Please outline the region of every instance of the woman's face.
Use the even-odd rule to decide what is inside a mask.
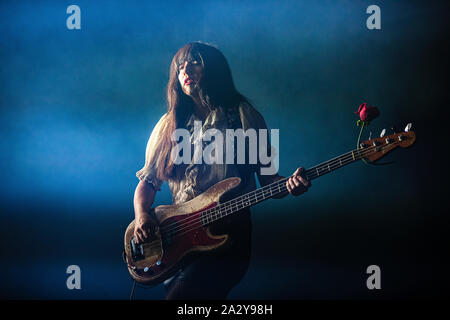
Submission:
[[[199,83],[202,77],[203,73],[203,68],[201,64],[197,61],[186,61],[179,65],[178,74],[178,79],[181,87],[184,93],[189,96],[193,96],[198,94]]]

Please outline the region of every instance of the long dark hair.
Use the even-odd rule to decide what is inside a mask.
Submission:
[[[157,168],[157,177],[161,180],[166,180],[171,177],[174,165],[171,159],[171,149],[177,143],[171,140],[171,135],[176,128],[183,127],[194,109],[193,100],[183,92],[178,80],[179,65],[187,61],[193,61],[195,60],[201,64],[203,68],[203,75],[199,84],[199,94],[200,100],[204,107],[211,109],[220,108],[226,109],[238,106],[242,102],[248,102],[248,99],[238,92],[235,87],[229,65],[223,54],[216,48],[210,45],[200,42],[191,42],[180,48],[173,58],[170,67],[170,75],[167,90],[167,112],[166,125],[163,129],[160,139],[155,147],[156,149],[154,154],[158,156],[151,160],[151,164]]]

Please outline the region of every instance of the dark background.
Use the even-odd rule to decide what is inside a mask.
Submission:
[[[0,5],[0,107],[1,237],[0,294],[3,299],[128,299],[132,283],[121,257],[123,233],[134,216],[132,202],[137,181],[134,173],[143,166],[146,143],[151,130],[165,110],[164,94],[171,57],[187,42],[199,40],[217,45],[227,58],[237,87],[264,116],[269,128],[280,128],[280,175],[290,175],[298,165],[309,167],[355,148],[359,130],[354,112],[362,101],[378,107],[382,113],[362,136],[367,140],[370,130],[375,138],[383,128],[401,130],[411,121],[418,140],[412,148],[394,152],[381,161],[396,161],[390,166],[369,166],[359,162],[316,180],[306,195],[265,202],[253,208],[253,254],[248,274],[229,296],[233,299],[324,299],[419,298],[444,297],[448,286],[448,235],[447,156],[448,87],[445,82],[448,72],[448,51],[444,45],[448,35],[448,6],[436,1],[190,1],[186,2],[114,1],[78,1],[2,1]],[[66,9],[71,3],[81,7],[81,30],[67,30]],[[366,8],[374,3],[381,8],[381,30],[368,30]],[[66,268],[73,263],[81,268],[81,290],[68,290]],[[373,263],[381,268],[381,290],[368,290],[366,268]],[[162,299],[165,295],[162,286],[151,289],[136,288],[137,299]],[[170,203],[169,188],[165,184],[154,205]]]

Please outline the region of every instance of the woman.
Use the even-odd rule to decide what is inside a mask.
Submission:
[[[168,182],[172,195],[174,204],[185,202],[197,196],[219,181],[230,177],[239,176],[242,181],[237,192],[242,194],[256,189],[255,172],[262,186],[283,178],[277,174],[269,176],[261,175],[259,168],[261,164],[223,164],[190,163],[175,165],[170,154],[176,143],[170,139],[174,130],[184,128],[191,133],[191,143],[195,144],[193,140],[194,121],[201,121],[203,133],[211,127],[225,133],[225,129],[267,129],[262,115],[254,109],[246,98],[236,90],[227,61],[219,50],[209,45],[199,42],[194,42],[186,45],[179,50],[172,60],[170,68],[170,77],[167,89],[168,112],[164,114],[155,127],[147,144],[145,166],[136,174],[140,181],[136,189],[134,198],[135,218],[134,236],[139,244],[149,237],[151,228],[157,222],[149,214],[155,195],[164,181]],[[170,279],[165,282],[166,299],[225,299],[230,291],[243,277],[248,267],[251,245],[251,231],[250,210],[246,210],[212,226],[211,232],[219,234],[225,233],[229,234],[229,245],[224,249],[197,257]],[[306,191],[310,183],[301,176],[302,168],[298,168],[294,174],[286,183],[287,189],[291,194],[298,195]]]

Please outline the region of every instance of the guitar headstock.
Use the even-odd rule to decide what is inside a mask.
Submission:
[[[360,151],[362,157],[369,160],[373,162],[383,157],[389,152],[397,147],[405,148],[411,146],[415,141],[416,137],[414,131],[409,131],[410,125],[406,132],[396,133],[390,135],[363,141],[360,145],[358,150]]]

